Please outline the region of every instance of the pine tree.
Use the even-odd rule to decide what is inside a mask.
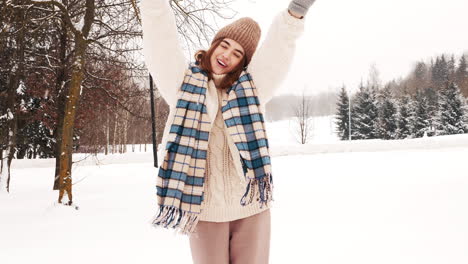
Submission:
[[[426,78],[427,74],[427,67],[425,63],[421,61],[417,63],[413,72],[414,76],[417,80],[422,81]]]
[[[369,92],[370,100],[371,104],[368,105],[370,106],[366,109],[369,116],[369,120],[371,121],[371,124],[370,124],[372,128],[370,136],[370,139],[375,139],[380,138],[379,131],[379,109],[378,111],[379,101],[377,97],[377,96],[379,92],[379,87],[374,85],[370,87]]]
[[[465,96],[468,96],[468,68],[466,59],[464,55],[462,55],[459,61],[458,66],[455,73],[455,81],[457,85]]]
[[[339,96],[338,94],[337,111],[335,119],[335,121],[337,132],[341,140],[345,140],[349,139],[349,106],[350,108],[349,102],[349,98],[345,88],[345,86],[343,86],[340,91]]]
[[[427,100],[422,91],[418,90],[414,98],[412,106],[411,128],[411,132],[412,136],[417,138],[422,137],[426,134],[429,129],[429,122],[428,107]]]
[[[427,106],[426,110],[428,118],[427,120],[428,124],[427,135],[432,137],[435,133],[435,125],[437,117],[438,109],[438,98],[439,100],[438,94],[432,87],[428,87],[428,88],[422,90],[423,95],[426,100],[426,106]]]
[[[404,139],[409,137],[411,134],[411,127],[410,125],[412,113],[411,108],[411,104],[412,102],[410,97],[406,92],[397,102],[398,106],[398,110],[396,120],[397,118],[397,125],[396,138],[400,139]]]
[[[421,61],[416,64],[412,73],[412,75],[405,83],[405,89],[407,89],[407,91],[411,91],[414,92],[419,89],[426,87],[431,83],[431,79],[430,78],[432,69],[428,69],[428,67],[425,63]]]
[[[361,84],[359,90],[356,94],[352,101],[352,110],[351,131],[353,139],[371,139],[376,138],[376,132],[377,112],[374,99],[375,98],[369,88],[365,87]]]
[[[465,103],[463,98],[457,85],[452,81],[446,88],[440,91],[439,96],[439,109],[437,127],[437,135],[444,135],[459,134],[464,133],[468,131],[467,122],[467,116]]]
[[[455,59],[453,54],[450,59],[447,63],[447,73],[448,75],[447,80],[451,82],[454,81],[455,75]]]
[[[379,93],[378,116],[378,126],[379,138],[385,139],[387,140],[396,138],[397,124],[397,110],[393,101],[392,95],[389,86],[387,86]]]
[[[448,82],[449,74],[448,64],[446,60],[444,55],[443,54],[440,58],[438,57],[437,56],[436,61],[432,68],[432,82],[434,86],[435,89],[438,90],[442,88]]]

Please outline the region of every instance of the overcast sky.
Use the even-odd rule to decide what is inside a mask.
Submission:
[[[406,75],[416,61],[428,59],[442,53],[454,54],[458,57],[464,52],[468,52],[468,0],[317,0],[307,15],[304,35],[299,40],[294,63],[280,93],[300,93],[304,87],[309,94],[330,90],[337,90],[343,83],[350,89],[356,90],[361,78],[366,82],[370,64],[376,64],[383,82]],[[289,0],[238,0],[235,8],[240,12],[236,17],[250,16],[259,23],[265,36],[274,15],[289,4]]]

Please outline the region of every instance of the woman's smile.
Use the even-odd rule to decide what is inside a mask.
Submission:
[[[213,53],[210,60],[211,62],[211,67],[214,74],[225,74],[229,73],[235,69],[239,63],[241,63],[244,56],[244,50],[242,46],[237,42],[229,38],[225,38],[216,48]]]

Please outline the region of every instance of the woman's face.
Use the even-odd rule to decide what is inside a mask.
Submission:
[[[218,74],[225,74],[230,72],[234,70],[238,64],[242,62],[245,52],[241,45],[237,42],[228,38],[224,38],[216,48],[212,54],[210,60],[211,66],[213,73]]]

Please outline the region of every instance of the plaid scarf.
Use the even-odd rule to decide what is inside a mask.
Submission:
[[[162,164],[159,169],[156,187],[159,211],[151,223],[156,227],[173,228],[180,233],[188,235],[192,233],[199,219],[204,194],[205,172],[209,135],[211,124],[206,108],[206,94],[208,87],[208,75],[195,64],[190,64],[186,71],[172,121],[166,146],[167,151]],[[232,138],[239,152],[244,175],[248,181],[245,193],[239,203],[244,206],[251,203],[254,198],[260,203],[260,209],[265,204],[273,200],[272,193],[273,184],[272,180],[270,156],[263,115],[260,111],[256,88],[250,75],[244,69],[239,78],[227,91],[228,99],[222,103],[221,112],[229,134]]]

